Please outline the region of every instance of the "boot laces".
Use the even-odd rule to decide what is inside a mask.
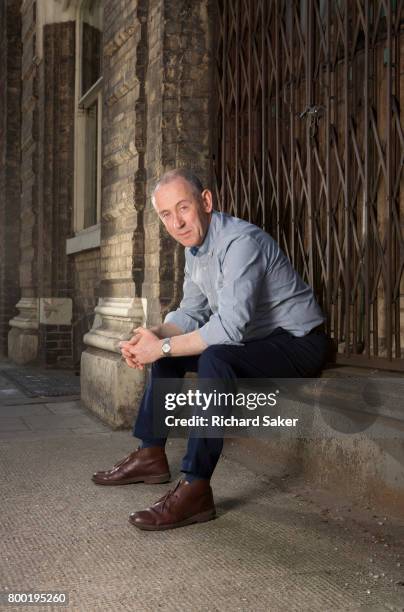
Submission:
[[[137,452],[138,448],[136,451],[133,451],[126,456],[115,464],[114,463],[113,469],[117,468],[121,466],[133,457],[133,455]]]
[[[163,511],[165,507],[168,507],[168,504],[170,500],[174,495],[177,490],[183,481],[181,479],[175,486],[174,488],[168,490],[166,494],[155,503],[162,503],[161,511],[162,509]]]

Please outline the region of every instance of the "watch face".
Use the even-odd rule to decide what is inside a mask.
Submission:
[[[170,351],[170,345],[169,343],[165,343],[162,345],[162,349],[163,353],[169,353]]]

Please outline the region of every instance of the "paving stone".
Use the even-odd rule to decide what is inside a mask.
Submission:
[[[39,404],[43,404],[46,398],[42,397],[28,397],[22,394],[21,395],[13,396],[5,399],[0,397],[0,406],[30,405]],[[75,401],[80,399],[79,396],[72,396],[68,396],[52,397],[52,401],[55,403],[58,402],[62,403],[66,401]],[[47,396],[46,400],[49,398]]]
[[[102,422],[94,414],[89,412],[79,401],[70,401],[61,403],[63,402],[46,403],[45,406],[49,412],[55,415],[79,415],[85,415],[87,418],[91,418],[93,422],[100,424]]]
[[[95,430],[94,431],[94,426],[90,426],[92,427],[86,427],[72,428],[70,431],[75,434],[80,435],[86,434],[89,435],[97,434],[98,435],[103,433],[108,435],[109,433],[108,429],[101,426]]]
[[[0,432],[9,431],[15,431],[28,430],[29,428],[25,422],[20,418],[16,417],[0,416]]]
[[[84,410],[83,406],[81,405],[79,401],[67,401],[63,402],[45,402],[45,406],[53,412],[58,413],[56,412],[61,412],[66,415],[66,411],[69,410],[75,411]]]
[[[137,446],[130,432],[113,432],[84,412],[77,402],[58,402],[31,406],[21,405],[20,411],[47,410],[49,414],[24,417],[0,417],[0,533],[3,561],[0,565],[0,583],[3,589],[14,590],[67,591],[71,600],[67,608],[53,608],[84,611],[173,612],[290,612],[373,612],[396,611],[404,609],[404,591],[396,584],[403,576],[397,560],[404,550],[390,528],[390,548],[375,546],[360,523],[347,524],[330,518],[326,523],[317,508],[291,491],[225,458],[221,459],[212,481],[218,516],[214,521],[181,529],[156,533],[139,531],[128,523],[128,513],[148,506],[165,493],[169,485],[132,485],[121,487],[98,487],[90,481],[94,470],[108,468]],[[168,440],[167,448],[173,479],[177,479],[186,440]],[[44,428],[36,431],[1,431],[1,422],[13,427],[23,423]]]
[[[50,437],[54,438],[57,437],[62,438],[66,436],[66,430],[62,430],[34,431],[26,429],[28,430],[14,431],[0,431],[0,439],[5,441],[10,440],[14,441],[29,440],[43,440]]]
[[[47,416],[51,413],[44,404],[36,404],[34,405],[26,405],[0,406],[0,418],[5,417],[28,417]]]
[[[128,432],[114,432],[107,436],[94,431],[92,436],[72,436],[67,431],[57,438],[52,431],[48,438],[27,440],[23,447],[14,446],[12,440],[0,442],[0,468],[7,464],[8,470],[1,470],[2,485],[7,491],[7,498],[1,500],[3,556],[7,561],[2,568],[1,582],[11,588],[63,589],[70,592],[70,610],[186,611],[283,610],[293,611],[360,610],[365,605],[381,610],[398,596],[389,580],[399,575],[391,561],[388,571],[382,558],[376,571],[386,571],[385,577],[378,582],[369,579],[369,546],[345,534],[340,525],[323,524],[310,506],[258,478],[250,471],[223,458],[213,479],[219,518],[209,523],[161,533],[140,532],[128,524],[127,517],[131,511],[147,506],[164,493],[168,485],[113,487],[97,487],[89,480],[92,471],[110,466],[134,447],[134,442]],[[184,442],[176,439],[167,448],[174,474],[178,474]]]
[[[24,417],[24,422],[32,431],[49,430],[57,430],[64,429],[68,430],[83,427],[87,428],[89,427],[95,431],[98,430],[103,431],[105,427],[101,424],[96,423],[89,417],[83,414],[63,415],[49,414],[49,416],[28,417]]]

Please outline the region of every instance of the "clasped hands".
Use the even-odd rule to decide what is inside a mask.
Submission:
[[[140,327],[133,330],[135,335],[130,340],[118,342],[123,357],[127,365],[132,368],[142,370],[146,364],[152,363],[162,357],[161,347],[162,345],[162,341],[157,335],[147,328]]]

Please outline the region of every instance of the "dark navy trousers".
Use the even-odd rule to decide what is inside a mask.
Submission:
[[[315,376],[325,364],[329,345],[329,340],[325,333],[318,331],[312,332],[303,337],[296,337],[281,328],[277,328],[266,338],[247,342],[243,346],[225,345],[211,345],[201,355],[189,357],[164,357],[154,363],[151,369],[151,379],[145,391],[134,428],[133,435],[149,445],[165,446],[166,438],[155,438],[153,431],[153,388],[160,378],[183,378],[186,372],[197,372],[200,379],[273,378],[295,378]],[[223,438],[211,438],[189,437],[187,451],[182,463],[182,471],[200,478],[211,478],[223,448]]]

